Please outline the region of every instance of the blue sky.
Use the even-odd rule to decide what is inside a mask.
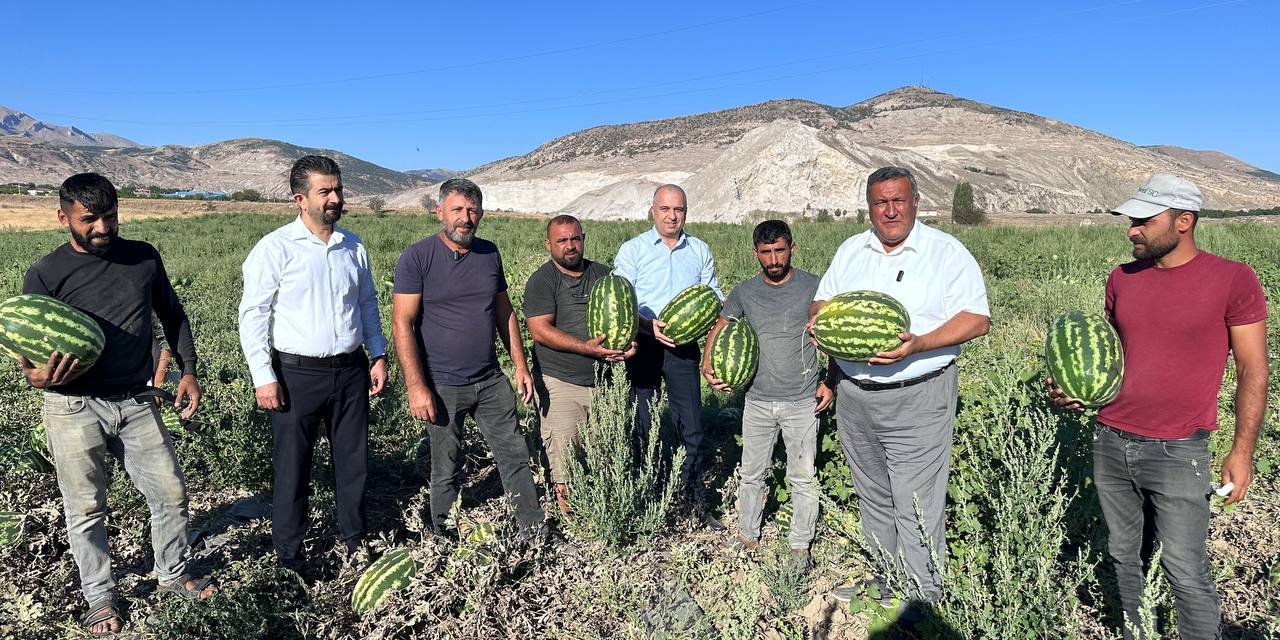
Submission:
[[[0,44],[10,72],[0,75],[0,103],[51,122],[116,133],[147,144],[198,144],[239,137],[272,137],[302,145],[337,149],[395,169],[438,167],[464,168],[528,151],[549,139],[587,127],[718,110],[778,98],[802,98],[842,107],[907,84],[921,84],[971,99],[1052,117],[1139,144],[1165,144],[1220,150],[1280,173],[1280,56],[1275,47],[1280,4],[1272,0],[1082,0],[1078,2],[867,2],[809,1],[671,2],[657,0],[643,3],[573,2],[528,3],[226,2],[183,5],[155,2],[27,2],[5,8],[7,31]]]

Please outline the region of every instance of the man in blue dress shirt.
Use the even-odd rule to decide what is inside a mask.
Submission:
[[[705,491],[700,480],[701,462],[699,448],[704,433],[701,422],[700,353],[697,342],[677,346],[661,332],[665,324],[656,318],[667,303],[683,289],[699,283],[710,285],[722,300],[710,247],[703,241],[684,233],[688,205],[685,193],[678,185],[666,184],[655,190],[651,211],[654,227],[623,244],[616,257],[614,271],[634,284],[639,310],[640,328],[637,353],[626,364],[632,399],[637,403],[637,424],[642,433],[651,421],[648,404],[665,379],[673,432],[685,449],[686,456],[680,472],[680,481],[689,502],[701,511]],[[722,528],[706,512],[703,519],[714,528]]]

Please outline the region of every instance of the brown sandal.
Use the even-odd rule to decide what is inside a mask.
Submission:
[[[124,629],[125,621],[114,595],[107,595],[90,604],[89,609],[80,621],[81,627],[93,637],[106,637],[114,635]],[[92,631],[93,627],[102,623],[114,620],[119,621],[120,628],[116,631]]]

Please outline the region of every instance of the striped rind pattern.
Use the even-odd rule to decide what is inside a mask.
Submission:
[[[82,312],[54,298],[38,294],[21,294],[0,303],[0,350],[13,359],[20,355],[38,366],[43,365],[54,351],[72,354],[80,360],[79,370],[84,371],[94,364],[105,346],[105,337],[97,322]]]
[[[5,546],[17,542],[20,537],[23,517],[21,514],[12,512],[0,512],[0,546]]]
[[[728,386],[736,389],[748,383],[754,376],[757,370],[759,358],[759,344],[757,335],[746,320],[737,319],[730,321],[717,333],[712,342],[710,360],[710,365],[713,376],[724,382]]]
[[[592,286],[588,300],[587,323],[589,339],[602,335],[606,336],[601,346],[615,350],[627,350],[635,338],[638,326],[637,301],[633,286],[626,278],[618,275],[610,274],[599,279]]]
[[[662,310],[658,319],[667,324],[661,332],[677,345],[683,345],[696,341],[707,333],[715,323],[721,309],[721,301],[713,289],[705,284],[695,284],[679,292]]]
[[[352,592],[352,605],[355,612],[361,615],[377,606],[387,594],[407,586],[416,573],[417,568],[416,563],[407,549],[400,547],[389,550],[369,567],[361,576]]]
[[[894,350],[902,343],[898,335],[910,329],[910,317],[906,309],[898,300],[887,294],[874,291],[861,290],[847,292],[834,296],[823,305],[815,316],[813,334],[818,346],[830,355],[848,361],[867,361],[877,353]]]
[[[1120,391],[1124,372],[1123,351],[1119,337],[1113,326],[1102,315],[1075,310],[1059,316],[1050,326],[1046,340],[1045,355],[1047,371],[1056,384],[1069,397],[1077,400],[1088,407],[1100,407],[1114,400]]]

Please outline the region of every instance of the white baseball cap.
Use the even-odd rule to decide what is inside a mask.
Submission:
[[[1158,173],[1152,175],[1129,200],[1112,209],[1111,213],[1139,219],[1151,218],[1169,209],[1200,211],[1202,203],[1202,193],[1191,181],[1168,174]]]

